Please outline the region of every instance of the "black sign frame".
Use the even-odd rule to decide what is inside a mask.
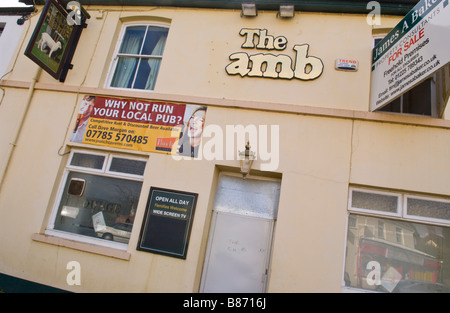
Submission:
[[[137,250],[178,258],[186,259],[193,220],[198,194],[189,192],[167,189],[163,188],[151,187],[148,199],[143,223],[141,229]]]
[[[81,21],[80,25],[75,24],[69,25],[68,20],[68,13],[60,3],[56,0],[46,0],[46,2],[37,24],[25,51],[25,55],[47,72],[54,78],[61,82],[65,81],[68,71],[73,68],[71,62],[77,46],[82,30],[87,27],[86,19],[91,17],[82,9]],[[42,34],[53,34],[61,44],[60,48],[54,51],[43,41]],[[49,25],[50,20],[52,20],[52,25]],[[53,24],[53,19],[57,20]],[[47,49],[49,51],[47,56]],[[52,58],[50,55],[52,53]]]

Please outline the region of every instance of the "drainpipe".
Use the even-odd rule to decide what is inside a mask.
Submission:
[[[2,171],[0,178],[0,192],[1,192],[6,175],[13,155],[24,124],[31,102],[35,89],[35,85],[39,78],[42,71],[42,67],[38,67],[32,79],[31,85],[29,87],[25,105],[19,125],[14,138],[10,144],[10,148],[6,163]]]

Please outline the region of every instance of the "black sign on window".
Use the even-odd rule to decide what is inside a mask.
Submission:
[[[140,238],[137,249],[138,250],[150,252],[179,258],[186,259],[188,244],[198,194],[152,187],[150,191],[143,224],[141,230]]]

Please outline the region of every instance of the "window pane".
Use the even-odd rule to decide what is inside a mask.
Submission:
[[[348,228],[344,279],[347,286],[386,292],[450,292],[450,228],[441,227],[351,214],[348,218],[354,220]],[[382,225],[384,230],[383,234],[376,230]]]
[[[75,166],[84,167],[88,168],[101,170],[103,168],[103,164],[105,159],[105,156],[101,155],[97,155],[80,153],[74,153],[72,157],[72,159],[70,165]]]
[[[142,43],[145,35],[146,27],[144,26],[130,26],[129,28],[128,26],[124,35],[121,47],[119,51],[119,53],[131,54],[139,54],[141,49]]]
[[[55,221],[54,229],[87,236],[124,243],[128,243],[130,236],[141,189],[143,183],[139,182],[80,173],[70,172],[68,176],[61,201]],[[69,192],[70,182],[75,179],[84,180],[85,184],[84,191],[75,195]]]
[[[352,193],[352,201],[351,206],[352,208],[372,210],[391,213],[398,213],[398,196],[393,195],[389,195],[374,193],[365,192],[353,190]]]
[[[135,83],[133,89],[140,89],[153,90],[156,82],[156,78],[159,70],[161,60],[157,59],[141,59],[139,69],[136,78]]]
[[[126,88],[131,88],[133,83],[135,74],[139,59],[135,58],[124,57],[120,57],[117,66],[113,79],[111,83],[111,87]]]
[[[161,56],[163,53],[168,32],[168,28],[161,27],[149,26],[149,28],[142,51],[142,55],[157,55]]]
[[[134,160],[114,157],[111,162],[110,169],[108,170],[115,172],[119,172],[123,173],[143,176],[146,164],[146,162],[144,161]]]
[[[407,200],[407,214],[412,215],[437,219],[450,220],[450,202],[435,201],[424,199],[420,199],[408,197]]]

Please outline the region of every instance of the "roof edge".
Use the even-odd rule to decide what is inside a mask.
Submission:
[[[255,2],[258,10],[278,10],[281,3],[276,0],[202,0],[195,1],[188,0],[78,0],[84,6],[90,5],[111,6],[150,6],[200,8],[221,9],[229,9],[240,10],[242,2]],[[315,0],[287,0],[282,4],[290,4],[294,5],[296,11],[313,12],[340,13],[351,13],[366,14],[372,10],[367,8],[367,1],[355,0],[357,1]],[[406,15],[414,6],[418,0],[380,0],[381,14],[386,15]],[[18,1],[28,5],[38,4],[42,5],[46,2],[43,0],[20,0]],[[70,0],[59,0],[66,4]]]
[[[0,7],[0,15],[16,15],[21,16],[30,14],[34,12],[35,10],[35,8],[31,6],[32,7]]]

